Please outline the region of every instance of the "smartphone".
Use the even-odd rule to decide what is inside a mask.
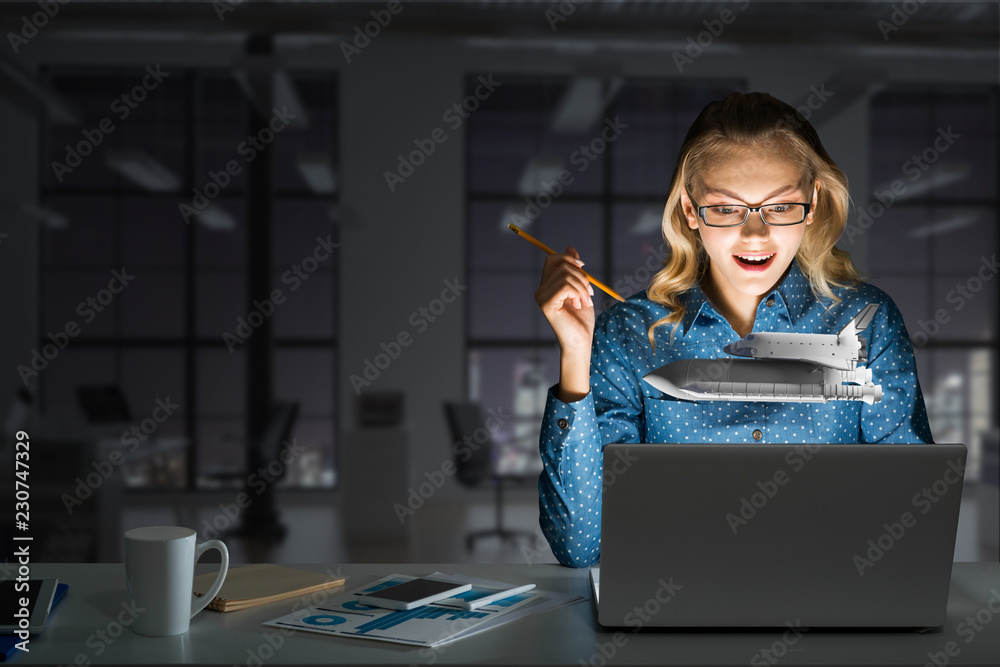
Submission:
[[[420,578],[358,596],[358,603],[396,610],[409,610],[471,590],[471,583],[456,583],[424,578]]]
[[[0,621],[0,633],[13,633],[23,631],[35,634],[41,632],[47,619],[58,582],[58,578],[32,578],[27,580],[17,581],[10,579],[0,582],[0,608],[5,613]],[[22,602],[27,604],[22,607]]]

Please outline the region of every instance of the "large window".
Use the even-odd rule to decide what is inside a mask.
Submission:
[[[271,392],[275,401],[298,401],[299,411],[292,436],[304,452],[288,468],[283,486],[332,486],[334,482],[336,331],[335,281],[338,272],[337,235],[333,217],[337,201],[336,82],[333,73],[289,72],[293,118],[266,111],[261,127],[249,127],[248,96],[231,73],[169,68],[166,76],[150,76],[157,68],[100,70],[59,67],[45,72],[50,87],[79,110],[82,124],[49,124],[43,138],[41,206],[51,214],[44,232],[42,339],[74,322],[80,331],[40,375],[42,406],[47,415],[78,419],[76,391],[82,385],[119,385],[137,425],[164,405],[176,405],[148,439],[185,437],[190,444],[164,484],[207,487],[226,477],[239,485],[245,464],[246,384],[245,341],[260,313],[270,318],[274,344]],[[247,231],[247,175],[250,163],[266,150],[270,159],[272,290],[280,289],[285,299],[270,310],[263,294],[248,294]],[[149,486],[155,481],[135,473],[132,482]]]
[[[646,288],[666,256],[660,229],[663,210],[681,141],[696,116],[708,102],[744,88],[741,81],[688,82],[496,75],[503,83],[469,118],[467,139],[467,233],[470,291],[467,315],[468,395],[486,408],[501,408],[512,415],[496,437],[508,445],[509,468],[539,470],[538,437],[547,388],[559,380],[558,349],[554,334],[533,300],[546,254],[508,230],[511,222],[560,253],[572,244],[586,263],[587,271],[626,297]],[[598,314],[614,299],[595,289],[594,304]],[[471,75],[466,89],[473,94],[480,78]]]
[[[860,218],[865,215],[873,220],[868,229],[872,259],[869,280],[889,293],[902,313],[915,350],[919,376],[935,441],[967,443],[970,451],[967,480],[978,477],[982,432],[997,425],[997,348],[998,298],[996,268],[998,211],[997,172],[997,88],[945,86],[896,86],[884,90],[872,98],[870,129],[872,197],[855,222],[859,230],[869,225]]]

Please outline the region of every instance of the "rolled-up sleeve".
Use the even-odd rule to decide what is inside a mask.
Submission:
[[[568,404],[557,398],[558,384],[549,388],[540,432],[540,450],[543,466],[539,479],[540,526],[557,560],[564,565],[579,567],[594,565],[600,560],[600,543],[603,445],[614,442],[629,443],[641,441],[645,433],[642,394],[631,366],[623,355],[618,327],[610,309],[601,314],[595,325],[590,374],[590,393],[577,401]]]
[[[867,337],[869,349],[867,366],[872,370],[873,382],[882,386],[882,400],[871,405],[864,404],[860,410],[861,441],[865,443],[933,443],[922,393],[917,376],[916,365],[912,345],[901,314],[891,298],[880,290],[880,306],[863,336]]]

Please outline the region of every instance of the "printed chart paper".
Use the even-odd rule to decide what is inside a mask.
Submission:
[[[535,589],[500,600],[473,611],[458,609],[442,601],[406,611],[399,611],[364,605],[357,601],[358,596],[410,581],[417,577],[393,574],[368,586],[334,598],[322,605],[297,611],[265,623],[264,625],[333,635],[363,638],[429,647],[463,638],[527,615],[582,601],[583,597]],[[473,583],[473,590],[455,597],[474,595],[480,597],[512,586],[504,583],[464,576],[433,573],[431,578]]]

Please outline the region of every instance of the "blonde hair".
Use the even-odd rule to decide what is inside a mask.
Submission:
[[[824,297],[840,302],[830,286],[855,286],[863,280],[847,252],[834,247],[845,227],[850,199],[847,178],[824,149],[814,128],[797,110],[766,93],[754,92],[745,94],[734,91],[723,100],[710,102],[696,118],[681,146],[663,216],[662,230],[670,255],[663,268],[653,278],[646,292],[650,299],[667,307],[672,313],[652,324],[647,337],[655,351],[654,331],[656,327],[674,323],[670,339],[686,313],[679,295],[694,286],[705,274],[709,260],[698,231],[688,227],[681,203],[681,191],[693,192],[693,177],[717,163],[741,158],[749,150],[794,164],[803,175],[805,192],[813,192],[812,184],[819,180],[812,224],[806,226],[796,257],[799,267],[810,282],[813,293],[819,301]]]

